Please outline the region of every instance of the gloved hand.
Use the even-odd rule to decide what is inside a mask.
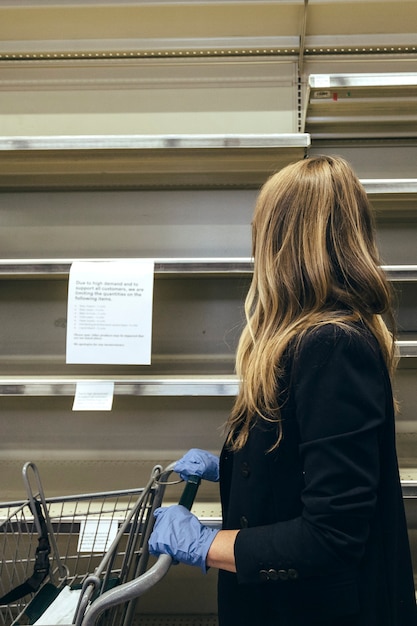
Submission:
[[[174,466],[174,471],[179,474],[183,480],[187,480],[189,476],[194,475],[207,480],[215,482],[219,481],[219,458],[205,450],[197,449],[194,448],[189,450]]]
[[[154,528],[149,540],[149,550],[152,555],[167,554],[175,560],[189,565],[198,566],[202,569],[203,573],[207,572],[206,560],[207,554],[212,543],[219,530],[209,528],[201,524],[196,516],[186,508],[180,505],[174,505],[169,507],[157,508],[154,513],[156,519]]]

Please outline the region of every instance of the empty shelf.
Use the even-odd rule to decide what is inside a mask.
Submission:
[[[378,73],[376,74],[320,74],[310,75],[305,114],[305,131],[312,134],[313,139],[324,139],[383,138],[387,139],[398,138],[417,138],[417,73]]]
[[[199,375],[172,375],[122,376],[108,374],[96,376],[93,372],[91,375],[69,376],[62,375],[58,376],[41,375],[35,376],[0,376],[0,396],[74,396],[77,382],[96,382],[103,381],[114,382],[114,394],[127,396],[167,396],[171,397],[180,396],[202,396],[231,397],[236,395],[238,390],[238,379],[234,374],[220,375],[203,374]],[[417,340],[399,340],[397,344],[401,358],[417,358]]]
[[[17,136],[0,138],[0,189],[134,189],[238,186],[248,188],[256,187],[264,181],[268,175],[292,161],[304,157],[310,142],[309,135],[301,133],[290,134],[170,135],[60,136]]]

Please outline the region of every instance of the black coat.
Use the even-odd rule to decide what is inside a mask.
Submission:
[[[225,626],[417,626],[413,576],[395,446],[395,428],[391,384],[377,342],[364,327],[357,325],[353,332],[329,324],[307,334],[296,355],[288,357],[281,401],[283,440],[276,451],[267,452],[276,440],[276,424],[259,420],[244,448],[233,454],[224,449],[221,456],[220,485],[225,529],[241,528],[235,543],[237,574],[219,571],[219,624]]]

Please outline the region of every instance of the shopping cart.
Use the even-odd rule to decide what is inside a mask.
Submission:
[[[160,465],[153,468],[146,486],[139,489],[85,494],[55,498],[45,498],[37,468],[33,463],[26,463],[22,471],[28,495],[27,501],[18,503],[0,504],[0,529],[2,545],[2,559],[0,567],[0,594],[7,599],[0,608],[0,624],[11,626],[23,624],[78,625],[94,624],[100,614],[100,626],[128,626],[132,621],[137,598],[167,572],[171,563],[169,557],[160,557],[148,571],[148,539],[152,530],[155,508],[161,505],[173,464],[164,469]],[[179,503],[191,508],[200,480],[193,476],[186,485]],[[23,591],[23,597],[16,597]]]

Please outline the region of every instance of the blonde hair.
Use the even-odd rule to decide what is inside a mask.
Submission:
[[[289,165],[271,177],[262,188],[257,199],[252,225],[254,268],[252,281],[245,302],[246,325],[240,338],[236,358],[236,371],[241,381],[240,389],[227,424],[227,443],[234,450],[244,446],[255,419],[276,420],[278,424],[277,447],[282,437],[278,399],[283,354],[291,341],[299,341],[308,329],[330,323],[346,326],[352,322],[362,320],[377,339],[391,376],[396,364],[394,339],[381,316],[387,315],[390,326],[394,328],[391,288],[382,269],[376,244],[373,218],[366,192],[348,163],[339,157],[315,156]]]

